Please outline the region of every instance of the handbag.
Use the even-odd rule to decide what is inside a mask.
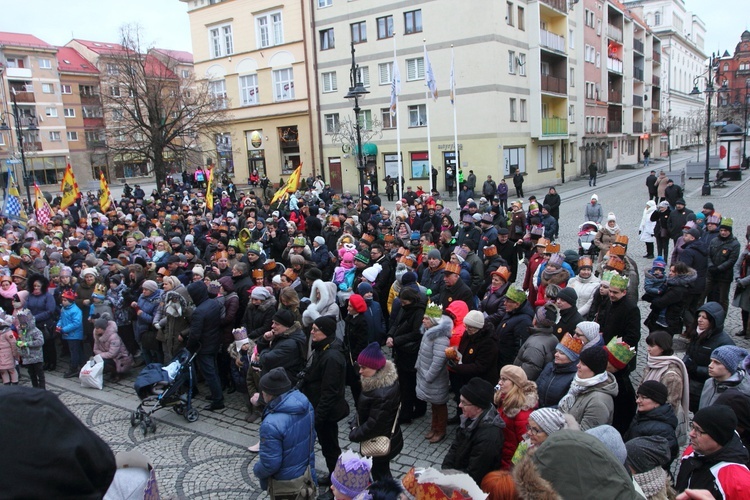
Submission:
[[[365,440],[360,443],[360,452],[362,456],[379,457],[386,456],[390,453],[391,447],[391,439],[395,431],[399,416],[401,405],[399,404],[395,419],[389,436],[378,436]]]

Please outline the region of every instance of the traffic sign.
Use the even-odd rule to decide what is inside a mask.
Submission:
[[[722,127],[727,125],[727,122],[725,121],[719,121],[715,122],[712,122],[712,126],[715,127]]]
[[[7,165],[21,164],[21,160],[17,159],[7,159],[6,162]]]

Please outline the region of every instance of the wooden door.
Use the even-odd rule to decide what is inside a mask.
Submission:
[[[340,157],[329,157],[328,159],[329,173],[328,180],[334,192],[340,194],[342,193],[341,162]]]

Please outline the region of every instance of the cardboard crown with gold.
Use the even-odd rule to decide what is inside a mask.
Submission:
[[[487,257],[490,257],[498,254],[496,245],[488,245],[483,248],[484,255]]]
[[[103,298],[106,297],[107,291],[107,286],[101,283],[97,283],[95,286],[94,291],[93,293]]]
[[[591,258],[587,256],[584,256],[579,258],[578,263],[578,267],[579,269],[584,268],[593,268],[593,262]]]
[[[629,282],[628,278],[620,275],[616,274],[610,280],[610,288],[616,288],[620,290],[625,290],[628,288]]]
[[[625,263],[623,259],[616,255],[610,255],[605,265],[609,268],[618,272],[623,272],[625,268]]]
[[[618,245],[626,247],[628,246],[629,240],[628,236],[621,234],[617,234],[614,241],[613,245]]]
[[[444,273],[451,273],[455,274],[460,275],[461,268],[460,265],[451,262],[447,262],[444,268]]]
[[[623,370],[636,354],[635,348],[630,346],[621,339],[616,337],[611,339],[605,348],[608,354],[608,359],[611,365],[618,370]]]
[[[552,254],[559,253],[561,248],[560,244],[554,243],[549,243],[545,248],[544,254],[545,253]]]
[[[609,254],[622,257],[626,255],[626,247],[621,246],[613,244],[610,248],[609,250]]]
[[[584,345],[582,341],[577,338],[570,335],[570,333],[566,333],[560,340],[559,343],[566,348],[570,350],[576,354],[580,354],[583,349]]]
[[[375,239],[376,238],[372,235],[368,233],[366,233],[361,236],[361,240],[367,243],[367,244],[371,244]]]
[[[505,266],[501,266],[490,274],[492,275],[490,276],[498,276],[506,282],[508,282],[509,279],[511,274],[510,270],[506,267]]]
[[[536,247],[542,247],[546,249],[547,245],[551,244],[550,243],[550,240],[545,238],[539,238],[536,243],[535,246]]]

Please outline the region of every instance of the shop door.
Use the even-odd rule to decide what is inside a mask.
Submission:
[[[341,162],[340,157],[329,157],[328,161],[329,171],[329,175],[328,182],[330,183],[331,187],[335,193],[342,194]]]

